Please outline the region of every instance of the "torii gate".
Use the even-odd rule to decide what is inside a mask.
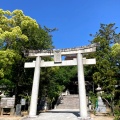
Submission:
[[[30,62],[26,62],[24,66],[26,68],[35,68],[34,73],[33,83],[32,90],[31,98],[30,107],[29,117],[35,117],[36,115],[37,108],[38,92],[39,88],[40,74],[40,68],[43,67],[63,66],[68,66],[77,65],[78,69],[78,80],[79,98],[80,116],[81,119],[87,119],[88,117],[87,109],[86,94],[85,85],[83,65],[96,64],[96,59],[89,59],[83,58],[83,54],[85,53],[94,52],[96,51],[96,48],[97,44],[92,44],[90,45],[81,47],[65,49],[55,50],[30,50],[27,52],[25,52],[25,56],[26,55],[29,57],[35,57],[36,59],[36,61]],[[68,55],[73,55],[77,57],[72,60],[62,60],[62,57],[60,56],[70,56]],[[54,61],[44,61],[40,59],[43,57],[47,57],[50,56],[54,57]]]

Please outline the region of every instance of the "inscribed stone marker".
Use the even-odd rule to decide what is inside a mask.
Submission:
[[[59,63],[62,62],[61,57],[61,51],[57,50],[58,51],[54,51],[54,61],[55,63]]]

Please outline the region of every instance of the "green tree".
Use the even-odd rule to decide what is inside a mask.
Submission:
[[[100,32],[97,32],[93,37],[95,38],[90,42],[93,43],[98,43],[98,41],[100,45],[97,48],[96,52],[91,54],[91,55],[87,56],[90,57],[92,56],[96,58],[96,60],[97,64],[89,68],[91,68],[91,72],[89,69],[89,73],[92,74],[93,74],[93,79],[96,84],[100,84],[103,88],[104,90],[109,92],[109,90],[111,91],[113,87],[114,90],[114,85],[116,84],[116,80],[115,75],[118,69],[115,62],[115,58],[114,60],[111,54],[111,44],[114,44],[116,40],[115,38],[117,35],[115,31],[117,27],[115,27],[115,24],[101,24],[99,31]]]
[[[118,103],[120,105],[120,100],[119,100],[120,99],[120,91],[119,88],[120,88],[120,79],[119,79],[120,78],[120,44],[117,43],[112,46],[112,51],[111,51],[111,54],[113,57],[115,59],[116,65],[118,67],[118,70],[115,75],[117,80],[116,89],[115,89],[116,91],[115,91],[115,96]],[[119,100],[119,101],[118,100]]]
[[[41,28],[39,24],[35,20],[28,16],[24,15],[23,11],[21,10],[14,10],[13,12],[7,11],[0,9],[0,49],[1,53],[0,66],[1,64],[0,69],[0,79],[1,83],[3,79],[11,81],[11,82],[15,89],[15,93],[17,97],[20,93],[18,92],[23,92],[24,94],[29,93],[30,93],[32,84],[33,73],[33,69],[29,70],[24,70],[24,65],[25,61],[30,61],[33,59],[26,58],[24,55],[23,51],[25,51],[29,49],[49,49],[53,48],[52,43],[52,38],[50,34],[51,33],[44,29],[46,28]],[[8,55],[12,55],[12,54],[14,55],[10,58]],[[6,66],[3,65],[2,64],[3,60]],[[13,62],[10,64],[9,66],[9,62]],[[21,89],[24,88],[24,91]],[[7,68],[7,72],[6,70]]]
[[[15,62],[15,61],[19,60],[21,56],[20,55],[16,53],[12,50],[7,49],[6,51],[1,50],[0,53],[0,85],[2,86],[6,86],[8,89],[7,88],[7,92],[9,89],[9,88],[13,88],[14,86],[14,85],[11,79],[12,79],[12,67]]]
[[[13,49],[18,51],[19,49],[19,52],[22,52],[22,50],[29,49],[49,49],[53,47],[52,44],[51,36],[49,34],[46,30],[41,28],[36,21],[28,16],[25,16],[21,10],[14,10],[13,12],[7,11],[3,11],[1,8],[0,10],[0,22],[1,20],[0,29],[0,42],[1,48],[8,49]]]
[[[113,56],[116,54],[116,50],[114,49],[118,49],[117,47],[113,46],[118,41],[119,36],[116,32],[117,27],[115,27],[115,24],[101,24],[99,31],[93,36],[95,38],[90,42],[93,43],[98,43],[98,41],[100,45],[97,48],[96,52],[88,56],[88,57],[92,57],[96,58],[96,65],[89,67],[89,72],[86,72],[86,76],[92,76],[91,79],[93,79],[96,88],[99,83],[100,85],[104,91],[104,96],[111,104],[111,106],[113,106],[113,102],[115,98],[116,92],[115,84],[116,86],[118,79],[118,77],[117,76],[119,72],[119,66],[118,59],[117,59]],[[117,53],[118,55],[118,52]]]
[[[120,44],[118,43],[117,43],[113,45],[112,48],[112,54],[114,57],[118,57],[119,59],[120,55]]]

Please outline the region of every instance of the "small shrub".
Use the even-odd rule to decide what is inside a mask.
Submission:
[[[120,106],[119,105],[115,107],[114,110],[114,116],[115,116],[114,120],[120,120]]]

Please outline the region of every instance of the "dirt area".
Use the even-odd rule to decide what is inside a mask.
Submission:
[[[112,116],[107,116],[95,115],[91,114],[91,118],[93,118],[93,120],[114,120],[114,117]]]
[[[23,112],[22,111],[21,116],[17,116],[8,114],[3,114],[5,115],[0,116],[0,120],[22,120],[26,115],[27,117],[27,112]]]
[[[22,120],[23,117],[10,116],[5,116],[7,115],[3,116],[0,116],[0,120]]]

